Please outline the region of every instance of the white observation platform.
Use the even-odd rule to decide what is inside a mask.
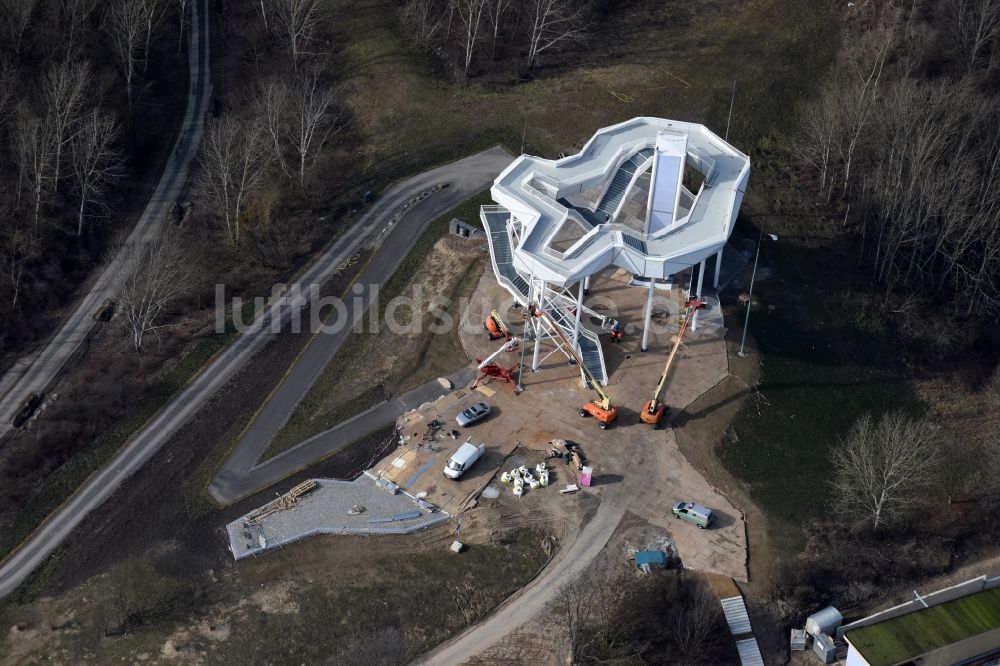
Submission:
[[[749,177],[750,158],[702,125],[649,117],[640,117],[597,131],[578,154],[554,160],[522,155],[497,177],[490,191],[496,206],[484,206],[480,214],[490,242],[491,259],[499,282],[522,304],[537,303],[550,314],[576,348],[595,377],[606,383],[607,375],[597,334],[580,326],[580,313],[588,310],[583,301],[590,276],[610,267],[622,268],[649,285],[642,349],[646,350],[655,284],[699,264],[697,295],[701,294],[706,259],[716,254],[715,281],[717,285],[722,250],[732,231]],[[538,368],[539,344],[545,331],[537,330],[533,370]],[[576,294],[569,289],[577,283]]]

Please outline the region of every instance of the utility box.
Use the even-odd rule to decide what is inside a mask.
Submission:
[[[836,649],[833,638],[826,634],[818,634],[813,637],[813,652],[821,659],[824,664],[829,664],[836,660]]]
[[[584,466],[581,472],[580,481],[580,485],[586,487],[590,487],[592,483],[592,479],[593,473],[592,467]]]
[[[807,634],[804,629],[791,629],[790,636],[790,651],[803,651],[807,649],[809,636]]]

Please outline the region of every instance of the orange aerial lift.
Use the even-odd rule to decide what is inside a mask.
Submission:
[[[575,346],[571,344],[556,324],[551,319],[548,314],[533,305],[529,309],[530,315],[541,318],[554,333],[558,336],[568,352],[583,371],[590,388],[596,392],[598,397],[587,402],[580,408],[579,413],[582,418],[589,414],[597,419],[599,427],[603,430],[616,420],[618,415],[618,408],[612,404],[611,399],[602,388],[600,384],[585,365],[582,358],[577,354]]]
[[[640,417],[643,422],[649,424],[656,430],[659,426],[661,421],[667,410],[666,404],[660,401],[660,396],[664,388],[673,361],[681,345],[684,335],[696,312],[705,306],[697,297],[687,301],[687,308],[672,348],[667,360],[660,380],[655,389],[651,399],[645,403],[640,413]]]
[[[511,336],[508,328],[497,311],[493,310],[484,322],[484,330],[486,330],[490,340],[505,339],[510,339]]]

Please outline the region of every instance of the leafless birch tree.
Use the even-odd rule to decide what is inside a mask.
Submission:
[[[467,78],[478,40],[479,33],[487,0],[457,0],[457,9],[462,29],[464,60],[463,73]]]
[[[37,4],[37,0],[0,0],[0,17],[4,22],[8,38],[12,44],[15,57],[20,57],[23,38],[30,24]]]
[[[51,124],[42,120],[28,110],[22,108],[17,115],[12,130],[14,146],[14,155],[18,168],[18,191],[26,186],[32,194],[32,216],[36,227],[40,219],[42,201],[53,189],[55,181],[53,173],[55,154],[55,142]]]
[[[17,70],[13,63],[4,59],[0,59],[0,132],[5,127],[10,116],[14,108],[13,102],[16,98],[19,90]]]
[[[514,0],[486,0],[486,9],[489,20],[489,24],[492,30],[491,58],[496,58],[496,50],[499,33],[505,19],[509,14],[513,4]]]
[[[986,48],[1000,36],[1000,0],[955,0],[954,13],[954,30],[957,44],[962,51],[969,71],[975,70]]]
[[[882,416],[876,423],[870,415],[864,415],[855,423],[844,442],[833,454],[834,482],[834,505],[838,512],[850,520],[861,519],[870,521],[874,531],[897,524],[924,501],[923,491],[930,480],[939,455],[939,445],[933,426],[924,419],[914,419],[901,412],[893,412]]]
[[[133,0],[136,4],[140,5],[142,13],[143,29],[143,44],[142,73],[144,77],[147,71],[149,60],[151,44],[153,38],[166,12],[167,6],[166,0]]]
[[[58,0],[58,5],[61,29],[60,40],[67,58],[72,58],[76,51],[78,38],[86,22],[96,7],[96,0]]]
[[[538,65],[538,58],[541,53],[561,43],[583,38],[586,30],[586,6],[573,0],[526,0],[524,7],[526,15],[526,25],[529,32],[527,61],[529,69]]]
[[[340,114],[335,105],[336,98],[333,90],[321,81],[321,71],[317,68],[309,67],[301,75],[290,97],[290,137],[292,146],[298,158],[298,170],[300,186],[304,186],[304,181],[307,163],[312,160],[331,133],[339,131]]]
[[[289,89],[285,82],[276,78],[271,78],[261,83],[256,105],[255,113],[259,117],[268,138],[273,156],[284,173],[289,177],[293,177],[293,172],[289,167],[285,155],[285,148],[290,110]]]
[[[134,82],[140,71],[143,49],[145,43],[146,13],[143,2],[131,0],[114,0],[105,16],[104,27],[112,42],[112,46],[119,62],[125,83],[129,109],[133,107]]]
[[[843,136],[841,106],[839,98],[840,90],[834,83],[827,83],[820,93],[817,99],[802,111],[800,120],[801,140],[796,146],[799,158],[814,168],[818,175],[821,193],[825,191],[827,201],[833,188],[834,174],[832,173],[837,152],[838,143]]]
[[[272,157],[272,152],[261,123],[242,119],[228,113],[218,119],[211,120],[207,126],[200,155],[201,171],[197,192],[202,203],[224,222],[229,242],[237,246],[241,239],[241,223],[247,205],[263,183]]]
[[[297,70],[302,56],[313,38],[323,16],[321,9],[321,0],[271,0],[273,22],[291,54],[294,68]]]
[[[129,338],[134,351],[141,354],[147,335],[157,334],[168,325],[163,322],[163,317],[170,305],[183,295],[190,283],[191,275],[186,255],[174,238],[164,232],[146,243],[124,245],[120,251],[117,263],[113,264],[113,281],[116,297],[116,313]]]
[[[95,207],[102,210],[107,208],[106,196],[111,185],[124,175],[122,156],[116,145],[120,134],[120,128],[116,120],[106,113],[95,109],[83,119],[71,142],[71,149],[74,189],[78,197],[77,220],[77,235],[81,236],[88,207]]]
[[[416,43],[425,47],[429,46],[441,28],[444,18],[444,3],[439,0],[408,0],[402,11],[403,22],[408,27]]]
[[[51,126],[55,151],[53,171],[53,177],[58,180],[62,175],[62,157],[63,151],[70,141],[81,116],[83,107],[91,92],[91,77],[89,64],[67,60],[61,60],[52,65],[43,77],[40,88],[47,112],[47,121]]]
[[[180,53],[183,44],[184,30],[187,24],[186,11],[188,0],[175,0],[175,5],[178,17],[178,53]]]
[[[843,191],[845,196],[850,185],[853,162],[862,138],[869,126],[878,101],[879,87],[885,64],[895,39],[895,28],[894,19],[886,8],[878,26],[861,37],[849,59],[847,80],[841,91],[842,96],[836,101],[840,104],[844,138],[840,145],[840,156],[843,166]]]
[[[267,10],[265,0],[257,0],[257,3],[265,30],[269,29],[268,27]]]
[[[11,309],[17,308],[25,269],[28,263],[36,258],[40,250],[40,245],[37,226],[23,223],[23,217],[9,210],[0,209],[5,222],[0,229],[0,261],[2,265],[3,275],[10,291],[10,296],[9,300]]]

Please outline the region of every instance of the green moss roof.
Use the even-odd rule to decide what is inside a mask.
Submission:
[[[871,666],[892,666],[906,662],[940,648],[1000,627],[1000,588],[994,588],[879,623],[847,632],[845,636]]]

